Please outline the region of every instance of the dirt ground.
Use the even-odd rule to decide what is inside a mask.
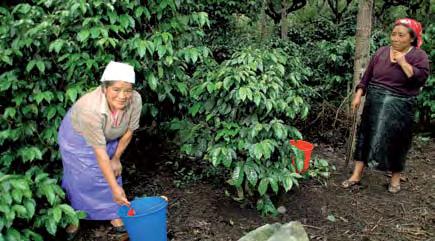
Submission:
[[[340,187],[340,183],[347,177],[350,170],[340,171],[344,157],[344,148],[320,144],[315,147],[313,155],[327,160],[338,168],[325,183],[314,180],[308,180],[295,189],[279,198],[278,204],[286,207],[287,213],[276,217],[262,217],[251,205],[241,205],[225,195],[225,186],[212,178],[197,178],[186,170],[185,175],[174,173],[174,165],[178,164],[175,157],[165,153],[141,156],[134,167],[132,160],[126,165],[125,182],[125,189],[129,197],[149,195],[166,195],[170,200],[168,207],[168,241],[193,241],[197,240],[224,241],[237,240],[249,231],[267,223],[280,222],[282,223],[297,220],[303,224],[311,240],[332,241],[344,241],[348,240],[367,241],[435,241],[435,148],[434,139],[424,140],[415,137],[414,145],[408,156],[407,168],[405,174],[407,181],[402,183],[402,191],[396,195],[387,192],[388,179],[383,173],[372,170],[366,170],[361,188],[346,190]],[[82,222],[81,232],[77,240],[85,241],[102,240],[115,240],[111,234],[108,223]],[[162,160],[150,165],[150,159]],[[136,167],[143,161],[140,168]]]

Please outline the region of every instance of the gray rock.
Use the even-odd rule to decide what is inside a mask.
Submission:
[[[294,221],[289,223],[282,225],[280,229],[276,232],[266,241],[309,241],[308,235],[307,234],[304,228],[300,222]]]
[[[267,224],[260,227],[250,232],[237,241],[309,241],[308,236],[304,228],[301,223],[296,221],[293,221],[286,224],[282,225],[278,223],[272,224]]]
[[[237,241],[265,241],[269,238],[276,232],[279,230],[282,225],[278,223],[273,223],[275,224],[267,224],[260,227],[250,232],[240,239]]]

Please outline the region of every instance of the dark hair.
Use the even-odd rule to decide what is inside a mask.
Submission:
[[[410,36],[413,40],[411,43],[412,46],[417,47],[418,41],[415,33],[412,29],[408,27],[408,31],[410,35]]]
[[[112,86],[115,82],[116,81],[105,81],[101,82],[101,88],[103,93],[105,93],[105,91],[108,87]]]
[[[101,85],[103,88],[107,88],[113,85],[116,81],[103,81],[101,84]]]
[[[410,28],[406,25],[404,24],[397,24],[393,27],[399,26],[398,25],[406,27],[408,29],[408,33],[410,34],[411,39],[413,39],[413,41],[411,43],[412,46],[417,47],[418,42],[415,32]]]

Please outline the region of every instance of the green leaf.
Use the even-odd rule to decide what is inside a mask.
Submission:
[[[27,211],[28,217],[31,218],[32,218],[35,212],[36,202],[32,199],[28,199],[24,200],[23,204]]]
[[[144,56],[145,56],[146,50],[147,49],[146,46],[146,41],[139,41],[136,46],[138,53],[141,58]]]
[[[284,131],[282,125],[279,123],[275,123],[273,126],[274,133],[276,138],[280,140],[281,139],[283,139],[284,135]]]
[[[47,120],[49,120],[53,118],[56,114],[56,107],[52,106],[48,106],[50,107],[47,107],[46,112]]]
[[[62,211],[68,216],[73,217],[71,216],[76,216],[76,213],[72,207],[66,204],[60,204],[59,206]]]
[[[202,105],[202,103],[198,102],[196,102],[193,106],[189,108],[189,114],[191,114],[194,118],[195,116],[198,112],[200,109]]]
[[[255,105],[258,107],[261,101],[261,95],[257,92],[255,92],[253,96]]]
[[[150,107],[151,110],[150,110],[152,117],[155,117],[153,118],[157,117],[157,116],[159,112],[159,111],[154,105]]]
[[[53,213],[53,215],[52,215],[55,222],[58,223],[61,219],[62,215],[62,211],[60,207],[56,207],[52,209]]]
[[[16,109],[12,107],[7,107],[4,112],[3,117],[4,119],[8,119],[6,118],[11,117],[12,119],[15,118],[16,113]]]
[[[1,232],[5,226],[5,222],[3,218],[4,217],[0,217],[0,230]],[[0,241],[1,239],[2,241],[2,236],[1,235],[2,235],[0,231]]]
[[[267,112],[270,112],[272,110],[273,106],[271,101],[270,100],[266,100],[265,104],[266,106]]]
[[[258,189],[259,194],[262,196],[266,193],[268,187],[269,181],[269,179],[267,178],[262,178],[259,184]]]
[[[9,206],[4,204],[0,204],[0,212],[7,213],[11,212],[10,211],[10,210]]]
[[[293,185],[293,181],[291,176],[285,176],[283,180],[283,185],[286,192],[290,190],[291,190],[291,189]]]
[[[67,99],[68,97],[70,101],[74,103],[75,102],[77,98],[78,92],[76,88],[77,87],[70,87],[72,88],[68,88],[66,92]]]
[[[208,82],[206,86],[208,92],[211,94],[216,90],[216,87],[214,83],[210,82]]]
[[[39,71],[43,74],[45,71],[45,66],[44,62],[39,60],[39,61],[36,62],[36,65]]]
[[[260,160],[262,158],[263,154],[263,145],[260,143],[258,143],[254,145],[254,157],[258,160]]]
[[[273,176],[269,178],[269,182],[273,191],[276,193],[278,193],[279,188],[278,183],[278,181],[276,177],[274,176]]]
[[[180,93],[184,96],[187,96],[188,92],[188,88],[186,84],[182,82],[176,82],[177,88]]]
[[[12,192],[12,197],[15,201],[17,203],[21,203],[23,195],[23,192],[21,190],[17,189],[13,189]]]
[[[332,222],[336,222],[336,219],[334,215],[331,214],[327,216],[327,219]]]
[[[45,221],[45,225],[46,229],[51,235],[55,235],[57,230],[57,226],[55,221],[52,219],[46,219]]]
[[[291,147],[296,155],[295,158],[296,159],[295,161],[297,170],[302,171],[304,167],[304,162],[305,156],[304,152],[300,150],[293,146]]]
[[[46,185],[42,187],[43,192],[47,198],[48,202],[52,205],[54,205],[54,203],[56,199],[56,197],[53,189],[51,185]]]
[[[245,87],[241,87],[238,92],[238,96],[240,100],[244,101],[246,99],[247,95],[247,91]]]
[[[21,234],[17,230],[13,228],[9,228],[7,231],[6,236],[5,236],[7,241],[19,241],[23,240],[21,238]]]
[[[62,48],[64,44],[64,41],[60,39],[58,39],[54,41],[50,44],[49,48],[49,52],[52,52],[53,50],[58,54]]]
[[[22,179],[13,179],[15,180],[11,180],[11,182],[10,182],[13,187],[17,189],[25,191],[25,190],[29,190],[29,185],[27,181],[28,180]]]
[[[227,168],[229,168],[231,166],[232,158],[228,149],[226,148],[222,148],[221,152],[220,156],[221,155],[222,164]]]
[[[28,229],[24,229],[23,232],[24,236],[30,240],[37,241],[43,241],[43,240],[42,236],[37,233],[33,232],[33,231]]]
[[[36,174],[35,181],[37,183],[39,183],[44,180],[49,176],[47,173],[41,173],[37,175]]]
[[[30,72],[34,67],[36,63],[36,60],[31,60],[26,66],[26,72]]]
[[[86,212],[82,211],[77,211],[76,214],[77,212],[77,216],[79,219],[83,219],[87,217],[87,216]]]
[[[83,42],[85,42],[89,37],[90,33],[88,29],[83,29],[85,30],[82,30],[79,32],[77,37],[78,41]]]
[[[221,151],[221,148],[215,148],[210,152],[211,156],[211,160],[213,165],[216,166],[220,164],[220,158],[218,158],[219,155]]]
[[[232,173],[232,178],[235,187],[240,187],[242,184],[244,179],[243,164],[244,163],[238,162]]]
[[[228,91],[229,91],[234,81],[233,80],[231,77],[226,77],[223,82],[224,89]]]
[[[159,45],[157,48],[158,55],[161,60],[167,51],[166,47],[162,45]]]
[[[148,79],[148,84],[151,90],[156,91],[158,82],[157,78],[156,78],[152,72],[151,71],[148,75],[147,81]]]
[[[244,166],[244,171],[248,180],[251,185],[255,187],[257,183],[258,179],[258,175],[253,165],[255,165],[251,162],[246,162]]]
[[[23,218],[27,217],[27,209],[22,205],[15,204],[12,208],[16,213],[18,217]]]
[[[37,160],[41,160],[42,158],[42,154],[40,150],[36,147],[23,147],[19,149],[17,153],[21,158],[23,163],[25,163],[29,161]]]

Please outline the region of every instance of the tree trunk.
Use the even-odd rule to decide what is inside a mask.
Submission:
[[[369,59],[370,49],[370,38],[372,23],[373,0],[359,0],[359,8],[357,18],[356,36],[354,65],[353,86],[352,91],[354,91],[356,87],[360,80]],[[347,166],[350,158],[351,158],[355,137],[356,128],[360,114],[362,110],[363,102],[362,102],[358,111],[357,111],[349,116],[353,116],[352,121],[349,138],[345,165]]]
[[[259,36],[260,42],[264,41],[266,39],[267,31],[266,20],[267,22],[266,11],[265,13],[267,6],[267,0],[263,0],[261,8],[260,20],[258,24],[259,30]]]
[[[287,40],[288,32],[288,28],[287,13],[288,5],[287,0],[283,0],[281,3],[281,18],[280,22],[281,32],[281,39],[286,40]]]
[[[356,36],[354,63],[353,87],[355,88],[359,82],[368,62],[370,53],[370,38],[372,23],[373,0],[360,0],[358,13],[357,18]]]

